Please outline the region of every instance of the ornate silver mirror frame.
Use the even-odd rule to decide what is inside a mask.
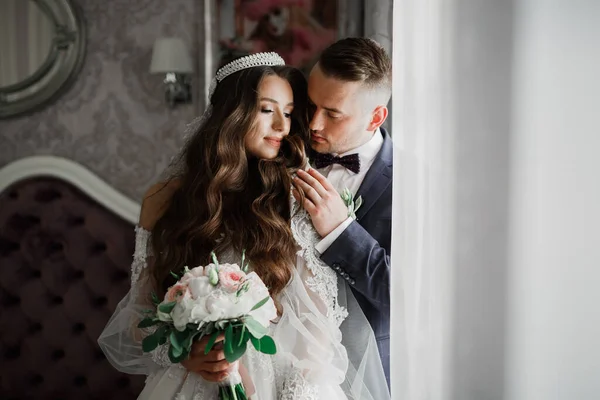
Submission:
[[[78,74],[85,58],[86,36],[84,21],[80,10],[73,0],[18,0],[22,1],[29,1],[28,6],[35,5],[48,20],[49,33],[52,34],[47,57],[36,70],[22,80],[3,86],[0,82],[0,118],[6,118],[30,112],[50,103],[63,93]],[[26,46],[27,42],[15,37],[15,45],[20,46]],[[3,49],[0,49],[0,58],[2,55]]]

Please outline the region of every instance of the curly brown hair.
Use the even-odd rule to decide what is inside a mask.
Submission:
[[[304,168],[308,132],[307,87],[306,79],[298,69],[285,66],[266,67],[260,66],[242,70],[229,76],[219,83],[211,98],[212,114],[193,134],[182,152],[183,171],[174,176],[181,184],[173,196],[169,206],[152,230],[152,241],[155,257],[152,273],[158,293],[164,294],[167,288],[174,283],[169,271],[178,272],[185,266],[205,265],[210,262],[210,252],[219,253],[231,248],[240,252],[244,250],[253,269],[270,289],[274,299],[290,281],[295,260],[296,244],[290,228],[291,213],[289,200],[292,174],[299,168]],[[276,159],[257,159],[247,154],[244,143],[245,136],[253,131],[256,117],[260,111],[257,89],[264,78],[273,74],[288,81],[292,87],[294,104],[289,135],[285,137]]]

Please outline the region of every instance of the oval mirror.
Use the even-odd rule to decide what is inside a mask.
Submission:
[[[0,118],[9,117],[32,111],[50,102],[62,93],[75,78],[83,63],[85,52],[85,31],[81,13],[72,0],[0,0]]]

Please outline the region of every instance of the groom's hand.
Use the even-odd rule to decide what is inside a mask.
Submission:
[[[209,353],[205,355],[204,353],[209,337],[205,336],[200,340],[194,343],[191,349],[189,358],[181,362],[181,363],[187,370],[198,374],[208,381],[213,382],[219,382],[227,377],[227,373],[230,363],[226,361],[222,345],[224,338],[224,334],[217,337],[215,344]]]
[[[321,237],[325,237],[330,233],[348,218],[348,209],[340,195],[327,179],[312,167],[308,173],[302,170],[298,170],[297,176],[294,180],[294,195],[297,201],[300,201],[298,189],[302,190],[305,194],[304,207],[310,215],[314,226]]]

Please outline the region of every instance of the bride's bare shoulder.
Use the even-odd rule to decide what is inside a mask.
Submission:
[[[181,187],[181,180],[176,178],[165,182],[159,182],[151,186],[146,192],[143,197],[139,225],[147,230],[152,230],[156,222],[163,214],[169,206],[172,196]]]

